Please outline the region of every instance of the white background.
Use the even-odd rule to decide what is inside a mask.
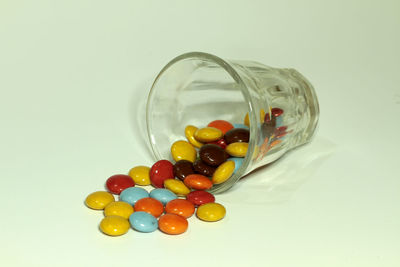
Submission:
[[[91,1],[85,0],[53,1],[32,1],[0,0],[0,177],[1,181],[0,266],[166,266],[335,266],[400,266],[400,169],[399,165],[400,95],[400,4],[399,0],[271,1]],[[154,77],[167,62],[176,56],[189,51],[209,52],[223,58],[254,60],[275,67],[293,67],[307,77],[315,87],[320,103],[321,112],[319,129],[312,143],[290,152],[283,159],[243,180],[229,192],[216,198],[227,207],[227,218],[217,223],[204,223],[193,217],[187,232],[179,236],[167,236],[158,231],[151,234],[141,234],[132,230],[124,236],[113,238],[101,234],[97,228],[103,214],[84,207],[83,202],[88,193],[102,189],[106,178],[116,173],[125,173],[135,165],[151,165],[153,160],[147,148],[143,130],[144,116],[143,104]]]

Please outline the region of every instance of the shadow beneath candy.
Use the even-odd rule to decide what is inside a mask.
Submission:
[[[138,86],[132,90],[133,93],[129,100],[129,118],[131,129],[133,134],[132,138],[136,139],[135,143],[141,147],[141,152],[145,152],[147,154],[142,154],[140,158],[147,159],[150,161],[154,160],[150,144],[148,139],[146,121],[146,107],[148,94],[153,83],[153,79],[149,78],[140,82]]]
[[[230,194],[240,194],[240,198],[242,203],[257,204],[278,203],[287,201],[298,189],[310,179],[314,178],[319,179],[315,175],[320,166],[325,162],[333,155],[337,147],[337,145],[329,140],[322,137],[316,137],[312,142],[287,152],[284,156],[274,162],[259,168],[246,175],[232,188],[226,193]]]

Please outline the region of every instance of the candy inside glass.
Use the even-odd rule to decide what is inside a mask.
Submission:
[[[287,151],[310,141],[315,131],[319,115],[319,107],[317,98],[313,87],[300,73],[293,69],[282,69],[272,68],[256,62],[250,61],[225,60],[210,54],[197,52],[192,52],[178,56],[168,63],[156,77],[148,97],[146,119],[149,141],[156,160],[167,159],[172,161],[170,150],[171,145],[178,140],[186,140],[184,130],[187,125],[193,125],[200,128],[205,126],[213,120],[222,119],[234,123],[243,123],[245,115],[249,113],[250,133],[249,148],[241,166],[228,180],[221,184],[215,185],[209,191],[215,193],[226,191],[234,185],[241,177],[258,168],[274,161],[283,155]]]

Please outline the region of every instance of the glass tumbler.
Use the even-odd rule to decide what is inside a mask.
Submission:
[[[294,69],[282,69],[274,68],[252,61],[225,60],[210,54],[199,52],[191,52],[176,57],[163,68],[156,78],[149,93],[147,104],[146,117],[148,136],[154,156],[156,160],[167,159],[173,162],[170,150],[172,144],[178,140],[185,140],[185,127],[190,124],[199,128],[206,127],[209,122],[216,120],[225,120],[235,124],[248,124],[250,137],[247,153],[240,166],[229,179],[222,183],[214,186],[209,191],[213,193],[219,193],[229,189],[242,177],[254,170],[276,160],[289,150],[309,142],[314,134],[318,122],[319,108],[317,97],[313,88],[309,81]],[[241,125],[237,127],[247,127]]]

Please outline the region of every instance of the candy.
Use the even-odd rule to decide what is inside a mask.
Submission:
[[[216,167],[213,167],[206,164],[200,159],[197,159],[193,165],[194,169],[196,173],[201,174],[205,176],[210,177],[212,176],[216,169]]]
[[[183,181],[187,175],[194,174],[195,172],[193,165],[193,163],[187,160],[180,160],[176,162],[173,168],[174,176]]]
[[[237,142],[235,143],[229,144],[226,149],[226,152],[230,155],[234,157],[245,157],[248,149],[248,143]]]
[[[223,120],[215,120],[211,122],[206,126],[211,127],[213,127],[218,129],[222,131],[223,135],[224,134],[230,130],[234,127],[230,122]]]
[[[223,149],[225,149],[227,145],[227,143],[224,138],[222,138],[216,141],[210,142],[207,144],[213,144],[217,145]]]
[[[280,126],[282,127],[277,127],[274,132],[274,134],[276,137],[277,138],[281,138],[287,134],[289,132],[285,131],[287,130],[287,126]]]
[[[144,186],[149,185],[151,184],[150,177],[150,168],[145,166],[136,166],[129,171],[129,175],[133,180],[135,183],[135,184]]]
[[[205,176],[198,174],[192,174],[190,175],[189,175],[185,178],[184,183],[186,186],[192,189],[199,190],[205,190],[209,189],[213,186],[213,182],[211,182],[211,180]],[[220,165],[221,167],[224,163],[221,165]],[[219,168],[218,166],[217,171]]]
[[[167,160],[159,160],[151,167],[150,172],[150,179],[153,186],[157,188],[160,188],[164,187],[164,181],[167,179],[172,179],[174,178],[173,167],[172,163]]]
[[[204,144],[195,139],[194,135],[195,133],[198,129],[197,127],[190,125],[185,128],[185,135],[190,144],[192,144],[194,147],[199,148]]]
[[[107,179],[106,183],[106,187],[108,190],[110,192],[114,194],[118,194],[118,195],[124,190],[127,188],[136,186],[135,185],[135,183],[131,177],[127,175],[119,174],[118,175],[114,175]]]
[[[260,109],[260,118],[259,116],[260,122],[263,122],[265,117],[265,111],[262,109]],[[248,113],[247,112],[244,119],[244,123],[246,126],[250,126],[250,122]]]
[[[271,113],[274,117],[278,117],[282,115],[284,111],[282,109],[278,108],[273,108],[271,109]],[[264,121],[266,122],[269,122],[270,120],[270,114],[268,113],[266,114],[265,115]]]
[[[248,113],[246,113],[244,120],[244,124],[249,127],[250,126],[250,122]]]
[[[236,123],[238,124],[233,124],[234,126],[234,128],[238,128],[249,129],[249,127],[247,125],[243,124],[242,124]]]
[[[196,206],[197,206],[208,203],[215,202],[215,197],[210,193],[206,191],[191,191],[186,197],[187,200],[191,202]]]
[[[187,195],[190,191],[182,181],[174,179],[168,179],[164,181],[164,187],[168,189],[174,193],[179,196],[183,196]]]
[[[130,187],[132,188],[128,188],[121,192],[120,197],[120,201],[122,201],[130,204],[131,205],[135,205],[136,202],[141,199],[149,197],[149,195],[147,191],[145,189],[137,187]]]
[[[205,127],[207,128],[198,129],[194,134],[195,139],[201,142],[210,142],[218,140],[223,137],[223,132],[220,130],[216,128],[210,127]]]
[[[125,202],[119,201],[115,201],[117,202],[112,202],[105,207],[104,211],[104,215],[107,216],[113,216],[113,215],[122,217],[126,219],[130,218],[129,217],[134,211],[133,207],[129,204]]]
[[[187,219],[181,216],[174,214],[165,214],[159,218],[158,225],[160,230],[165,233],[168,234],[175,235],[184,233],[186,231],[188,227],[188,223]]]
[[[152,215],[157,218],[158,217],[164,212],[164,208],[163,204],[159,201],[155,199],[151,198],[142,198],[135,203],[134,208],[135,212],[142,211],[146,212]]]
[[[193,203],[185,199],[176,199],[167,203],[167,204],[165,208],[166,213],[174,214],[182,216],[186,218],[187,218],[191,217],[194,213],[195,211],[195,207]]]
[[[110,203],[115,201],[114,197],[111,193],[104,191],[99,191],[89,194],[85,200],[85,203],[89,208],[97,210],[102,210]]]
[[[276,117],[280,116],[282,115],[284,111],[281,109],[276,107],[271,109],[271,113]]]
[[[220,147],[216,145],[212,144],[206,144],[201,147],[199,151],[199,155],[201,160],[205,163],[211,166],[217,166],[226,161],[228,157],[228,154]]]
[[[130,226],[128,220],[122,217],[118,216],[108,216],[104,218],[103,219],[100,224],[100,229],[104,234],[112,236],[119,236],[124,234],[129,230]]]
[[[158,227],[158,222],[156,218],[152,215],[146,212],[140,211],[136,212],[135,212],[129,217],[129,221],[133,229],[134,229],[140,232],[149,233],[155,231]]]
[[[225,207],[222,205],[218,203],[208,203],[199,206],[196,213],[197,217],[203,221],[212,222],[218,221],[225,217],[226,211]]]
[[[183,160],[187,160],[193,163],[196,159],[197,153],[194,147],[189,142],[180,140],[173,143],[171,147],[171,152],[172,156],[175,161]]]
[[[224,182],[229,179],[232,175],[235,169],[235,162],[233,161],[228,160],[219,166],[212,177],[212,183],[215,184],[220,184]]]
[[[262,123],[261,128],[261,133],[263,138],[270,138],[273,133],[275,132],[276,126],[276,117],[272,117],[272,119],[270,121]]]
[[[164,205],[170,201],[177,198],[177,196],[171,191],[167,189],[159,188],[155,189],[153,189],[150,193],[150,197],[155,199],[159,201]]]
[[[226,133],[224,137],[225,140],[228,145],[232,143],[239,142],[244,142],[248,143],[250,138],[250,133],[248,129],[238,128],[234,128]]]
[[[235,164],[235,168],[233,172],[236,173],[238,169],[239,169],[243,162],[243,158],[234,157],[231,157],[230,156],[229,161],[233,161]]]

